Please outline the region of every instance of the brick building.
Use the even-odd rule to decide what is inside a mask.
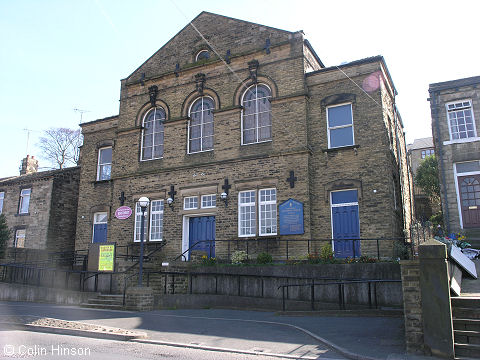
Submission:
[[[416,139],[412,144],[407,145],[407,156],[409,163],[409,167],[412,174],[412,178],[413,180],[419,166],[426,157],[434,155],[435,151],[432,137]],[[415,215],[416,219],[423,221],[428,220],[434,213],[441,210],[436,208],[437,206],[432,206],[430,200],[419,186],[415,185],[414,188],[414,193]]]
[[[85,249],[93,242],[113,241],[120,245],[139,244],[141,211],[136,201],[146,195],[151,201],[146,216],[145,233],[148,244],[166,240],[165,255],[168,259],[179,255],[200,240],[215,240],[213,250],[205,242],[196,247],[224,258],[231,247],[250,244],[249,252],[267,251],[279,258],[285,258],[287,245],[291,256],[301,256],[323,244],[305,240],[332,239],[336,256],[376,255],[376,243],[367,241],[352,243],[341,238],[390,238],[402,236],[411,219],[411,182],[406,164],[406,152],[402,121],[395,107],[396,92],[383,58],[379,56],[356,61],[336,67],[325,67],[302,33],[281,30],[206,12],[202,12],[189,24],[129,76],[121,81],[119,115],[82,124],[84,142],[81,151],[81,175],[77,225],[76,249]],[[115,210],[122,205],[133,208],[133,215],[123,221],[115,217]],[[380,241],[382,255],[391,257],[392,241]],[[302,240],[287,244],[285,240]]]
[[[480,228],[480,139],[477,132],[480,127],[480,92],[478,88],[480,84],[480,76],[430,84],[429,89],[433,136],[436,154],[439,164],[439,172],[443,215],[446,228],[449,233],[463,229],[470,231],[476,228]]]
[[[43,251],[45,253],[52,252],[73,251],[75,241],[76,219],[80,169],[76,167],[49,171],[37,172],[39,162],[32,156],[28,155],[23,159],[20,171],[20,176],[16,176],[0,179],[0,212],[5,215],[11,234],[11,238],[7,245],[7,254],[8,258],[13,253],[23,253],[27,250],[36,250],[36,256]]]

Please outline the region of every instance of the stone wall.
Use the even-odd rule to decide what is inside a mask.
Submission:
[[[407,352],[411,353],[424,354],[424,348],[422,310],[420,284],[420,266],[418,258],[417,260],[405,260],[400,262],[401,268],[404,313],[405,323],[405,335]]]

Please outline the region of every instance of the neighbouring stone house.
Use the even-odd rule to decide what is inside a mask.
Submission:
[[[409,163],[409,167],[412,174],[412,179],[414,179],[418,168],[424,159],[435,154],[434,146],[432,137],[423,138],[415,139],[412,144],[407,145],[407,155]],[[434,212],[429,198],[425,194],[421,187],[414,185],[414,191],[415,217],[417,220],[424,221],[429,219]],[[441,209],[436,209],[434,210],[438,211]]]
[[[480,76],[430,84],[429,89],[429,96],[432,120],[432,127],[436,156],[438,160],[442,207],[446,229],[448,233],[465,229],[469,231],[480,227],[480,138],[477,132],[480,127]]]
[[[20,175],[0,179],[0,213],[4,213],[11,233],[11,237],[7,245],[7,259],[25,260],[25,255],[31,259],[45,257],[48,253],[74,251],[76,219],[80,169],[75,167],[58,170],[45,171],[37,172],[39,162],[32,156],[28,155],[22,161]]]
[[[381,256],[392,257],[393,239],[402,237],[412,218],[411,181],[407,166],[403,124],[395,105],[396,91],[383,58],[378,56],[326,68],[301,32],[290,32],[202,11],[195,19],[121,82],[119,115],[81,124],[84,140],[80,155],[81,173],[77,221],[76,250],[87,249],[92,242],[111,241],[123,246],[139,244],[141,230],[139,198],[145,195],[151,200],[145,218],[145,239],[148,244],[165,242],[164,258],[171,259],[183,253],[189,260],[191,247],[223,259],[235,249],[247,249],[251,254],[266,250],[278,259],[304,255],[332,242],[336,257],[377,255],[377,242],[366,240],[354,242],[341,239],[365,239],[388,238],[379,242]],[[123,205],[133,209],[133,214],[125,219],[116,218],[115,211]]]

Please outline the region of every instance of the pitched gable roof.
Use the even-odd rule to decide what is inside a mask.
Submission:
[[[181,69],[194,62],[194,56],[200,49],[208,49],[209,46],[204,39],[223,57],[229,49],[232,56],[264,48],[267,38],[272,46],[289,41],[294,33],[250,22],[203,11],[131,74],[126,79],[127,83],[139,81],[142,77],[149,78],[162,74],[174,71],[177,63]],[[216,56],[212,51],[210,56]]]

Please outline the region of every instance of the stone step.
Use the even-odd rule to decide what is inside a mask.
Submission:
[[[480,309],[480,297],[474,297],[476,296],[468,297],[464,297],[461,296],[457,297],[452,297],[451,300],[452,306],[453,308],[457,307],[462,308],[469,308]]]
[[[480,332],[475,331],[455,330],[454,331],[454,335],[455,343],[470,344],[480,345]]]
[[[111,300],[119,299],[123,300],[123,295],[121,294],[99,294],[97,297],[98,299]]]
[[[123,305],[114,304],[116,305],[111,304],[93,303],[82,303],[81,305],[80,303],[80,307],[87,308],[105,309],[112,310],[124,310]]]
[[[459,357],[465,357],[476,358],[476,359],[480,358],[480,345],[468,344],[464,344],[456,343],[454,344],[455,350],[455,355]]]
[[[469,319],[480,319],[480,308],[462,307],[453,307],[452,311],[453,315],[454,318]]]
[[[123,296],[122,298],[116,299],[104,299],[96,298],[88,299],[87,303],[92,304],[96,304],[115,305],[123,305]]]
[[[480,332],[480,319],[468,319],[454,318],[453,321],[454,330],[477,331]]]

